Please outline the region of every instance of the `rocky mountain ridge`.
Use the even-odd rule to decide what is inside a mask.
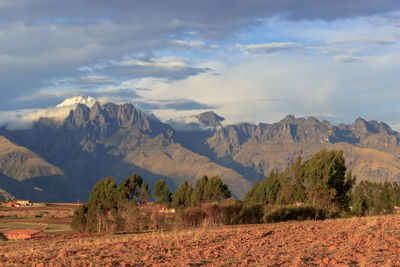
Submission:
[[[313,117],[297,118],[291,115],[276,123],[268,124],[241,123],[222,126],[224,119],[213,112],[206,112],[195,116],[199,123],[207,127],[193,128],[189,131],[178,130],[152,116],[147,115],[139,109],[130,104],[117,105],[112,103],[101,105],[97,102],[90,108],[83,104],[77,103],[64,120],[60,121],[50,118],[41,118],[28,130],[9,130],[5,127],[0,129],[0,136],[16,146],[24,148],[45,162],[25,169],[21,177],[1,169],[2,174],[20,182],[22,176],[30,173],[23,182],[42,192],[64,201],[84,200],[91,188],[98,180],[108,176],[114,176],[118,182],[134,172],[138,172],[153,185],[159,178],[164,178],[172,190],[181,184],[185,179],[194,184],[203,175],[219,175],[237,197],[242,197],[256,179],[262,179],[273,169],[283,170],[299,155],[306,159],[321,149],[340,149],[344,151],[348,166],[359,179],[375,181],[400,181],[400,157],[399,134],[383,122],[367,121],[359,118],[352,124],[333,125],[326,121],[320,121]],[[57,173],[43,172],[44,166],[53,166]],[[61,184],[65,189],[66,183],[73,194],[67,191],[59,192]],[[0,145],[0,155],[6,151]]]

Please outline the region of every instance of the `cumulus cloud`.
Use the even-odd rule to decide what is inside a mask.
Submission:
[[[150,99],[191,99],[195,102],[214,107],[217,101],[233,101],[249,98],[249,91],[257,98],[274,99],[283,97],[273,90],[284,92],[288,95],[315,97],[311,100],[304,99],[302,111],[329,113],[324,108],[324,92],[338,83],[346,78],[336,76],[330,72],[320,73],[328,65],[328,61],[321,62],[312,55],[304,55],[297,63],[291,58],[284,58],[285,65],[280,65],[280,69],[289,70],[282,74],[274,70],[284,51],[301,51],[307,54],[309,46],[320,47],[320,53],[335,53],[335,62],[348,63],[368,63],[370,57],[351,54],[348,47],[355,44],[382,45],[380,49],[389,49],[396,45],[398,28],[388,30],[387,37],[368,33],[356,34],[349,30],[345,36],[342,32],[358,18],[365,16],[383,16],[398,26],[398,15],[392,14],[400,9],[400,2],[392,0],[344,0],[330,1],[310,0],[264,1],[220,0],[186,1],[174,0],[124,1],[88,0],[79,2],[60,0],[56,3],[52,0],[21,0],[17,1],[0,1],[0,105],[2,110],[36,108],[41,108],[61,102],[66,95],[73,95],[76,91],[99,98],[115,101],[134,101],[146,103],[140,96],[144,95]],[[281,103],[273,102],[274,109],[265,109],[265,103],[254,101],[242,101],[250,104],[239,105],[233,104],[225,112],[231,111],[239,115],[247,113],[258,118],[262,112],[279,110]],[[201,51],[214,51],[215,61],[222,59],[233,65],[226,76],[215,77],[213,62],[200,57],[206,55]],[[172,111],[194,107],[196,103],[158,103],[154,107],[170,107]],[[287,26],[284,31],[273,32],[274,20],[298,25],[294,34]],[[264,64],[246,65],[242,63],[264,55],[277,59]],[[247,53],[236,53],[250,58],[233,58],[231,52],[225,49],[234,43],[243,43],[237,47]],[[370,69],[369,74],[379,80],[388,81],[385,88],[390,88],[399,83],[395,78],[382,79],[386,74],[375,74]],[[399,66],[393,60],[391,69],[385,68],[392,54],[380,61],[379,67],[391,73]],[[239,39],[256,27],[266,27],[270,22],[273,27],[256,32],[249,32],[254,37]],[[343,23],[336,33],[326,34],[332,23],[339,21]],[[145,84],[146,79],[156,79],[164,91]],[[267,68],[271,74],[268,79],[253,74]],[[313,72],[304,72],[303,65],[309,64],[312,59],[314,63]],[[304,32],[301,28],[306,21],[311,33],[304,38]],[[49,84],[53,81],[67,81],[54,89]],[[124,79],[134,79],[129,87],[120,82]],[[169,58],[170,50],[182,57]],[[49,93],[56,90],[68,90],[59,94]],[[314,25],[320,25],[319,32],[315,32]],[[321,76],[325,77],[324,82],[315,80]],[[329,40],[340,40],[331,46]],[[151,90],[135,90],[130,88],[147,88]],[[358,41],[351,36],[363,36]],[[310,92],[303,88],[311,88],[317,92]],[[364,23],[361,27],[370,29]]]
[[[29,109],[25,109],[16,111],[11,114],[8,111],[8,115],[13,115],[8,121],[4,121],[3,125],[6,125],[7,129],[12,130],[23,130],[32,128],[34,122],[39,120],[42,117],[49,117],[53,118],[57,121],[61,121],[65,119],[68,115],[72,107],[63,107],[57,108],[55,107],[35,110]],[[4,116],[5,112],[0,112],[0,117]]]
[[[316,19],[329,20],[384,14],[399,10],[400,2],[388,0],[323,1],[315,0],[263,1],[251,0],[244,3],[240,0],[225,0],[217,1],[211,0],[183,2],[179,0],[122,1],[90,0],[80,2],[61,0],[56,3],[50,0],[2,1],[0,5],[0,52],[0,94],[9,96],[0,98],[0,106],[9,108],[16,104],[13,100],[25,94],[31,94],[46,86],[46,81],[68,77],[81,77],[80,67],[93,65],[103,60],[123,58],[125,55],[160,51],[177,47],[173,40],[184,40],[190,37],[190,41],[181,41],[181,45],[198,49],[215,49],[217,45],[207,45],[204,39],[217,41],[232,37],[240,29],[259,24],[265,19],[278,16],[293,20],[312,20]],[[155,71],[155,77],[167,77],[175,79],[182,79],[205,70],[187,66],[186,70],[174,71],[168,75],[165,67]],[[130,77],[151,76],[150,66],[138,65],[114,70],[116,72]],[[282,45],[271,45],[262,47],[247,47],[248,51],[269,52],[289,48]]]

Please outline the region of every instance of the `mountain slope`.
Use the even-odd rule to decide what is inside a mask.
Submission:
[[[64,173],[60,169],[50,164],[31,151],[23,147],[14,144],[3,136],[0,136],[0,171],[7,176],[12,177],[20,181],[28,179],[39,176],[61,175]]]

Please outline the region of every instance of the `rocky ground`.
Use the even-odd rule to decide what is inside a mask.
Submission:
[[[23,241],[0,241],[0,265],[13,266],[27,265],[50,266],[79,266],[98,265],[121,266],[148,266],[156,264],[162,266],[199,266],[204,265],[229,266],[233,265],[254,266],[330,266],[334,265],[349,266],[400,266],[400,215],[357,218],[318,221],[292,222],[283,223],[206,228],[135,234],[105,235],[73,235],[51,236],[45,238]]]

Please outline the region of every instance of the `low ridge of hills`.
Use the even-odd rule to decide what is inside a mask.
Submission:
[[[98,180],[111,175],[119,182],[136,171],[153,186],[159,178],[164,178],[172,191],[186,179],[193,184],[204,175],[219,175],[236,197],[241,197],[248,191],[255,180],[264,178],[272,169],[283,170],[299,155],[305,160],[321,149],[340,149],[344,151],[348,167],[359,180],[382,181],[400,181],[400,157],[399,134],[384,123],[359,119],[348,125],[342,124],[335,126],[326,121],[320,121],[313,117],[297,118],[291,115],[276,123],[255,125],[250,123],[233,124],[224,126],[224,119],[211,111],[194,116],[187,122],[189,130],[185,130],[185,121],[179,121],[179,127],[173,128],[175,122],[163,123],[153,116],[148,115],[130,104],[118,105],[111,103],[101,105],[97,102],[90,108],[83,104],[76,104],[62,122],[52,118],[40,118],[29,130],[10,130],[5,127],[0,128],[0,187],[18,197],[29,198],[33,200],[68,201],[86,200],[92,187]]]

